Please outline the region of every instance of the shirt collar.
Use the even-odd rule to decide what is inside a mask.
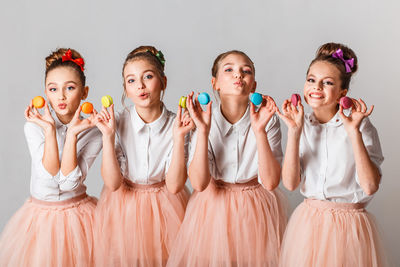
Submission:
[[[224,136],[226,136],[231,130],[235,129],[242,135],[244,135],[250,124],[250,120],[249,115],[250,114],[249,110],[249,106],[247,106],[245,114],[242,117],[239,121],[234,124],[232,124],[226,120],[221,111],[221,106],[219,105],[214,109],[214,113],[213,116],[215,116],[216,122]]]
[[[164,126],[167,119],[167,111],[164,104],[162,102],[162,112],[159,118],[158,118],[154,121],[150,123],[146,123],[141,119],[136,110],[135,106],[132,106],[130,110],[132,125],[133,123],[133,127],[136,132],[140,132],[143,128],[148,127],[156,132],[157,132]]]
[[[327,123],[323,124],[319,123],[314,114],[315,113],[306,114],[305,118],[307,122],[313,125],[317,125],[321,124],[322,125],[333,126],[337,127],[342,125],[343,123],[343,122],[339,114],[339,110]],[[346,113],[345,111],[345,115],[347,115]]]

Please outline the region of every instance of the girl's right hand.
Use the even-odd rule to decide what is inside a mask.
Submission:
[[[187,108],[189,112],[190,116],[193,120],[197,129],[198,130],[204,133],[208,134],[210,130],[211,124],[211,109],[212,101],[209,102],[206,107],[206,111],[203,111],[201,106],[197,99],[199,93],[197,93],[196,97],[194,102],[193,103],[193,98],[194,92],[192,92],[188,95],[187,100]]]
[[[95,123],[99,130],[102,132],[103,136],[114,136],[115,134],[115,130],[116,126],[115,123],[114,108],[114,104],[112,104],[108,109],[104,107],[102,108],[101,112],[98,113],[96,117],[96,123]]]
[[[43,115],[39,112],[37,108],[33,106],[33,103],[31,99],[31,103],[27,107],[25,110],[25,117],[27,121],[32,122],[36,124],[41,127],[44,131],[55,129],[55,122],[50,112],[48,105],[47,100],[45,100],[44,110],[44,114]]]
[[[289,131],[294,131],[294,133],[296,133],[300,134],[302,130],[304,122],[304,108],[301,102],[301,99],[298,103],[298,107],[297,107],[292,104],[290,99],[286,99],[282,105],[282,108],[283,112],[282,114],[278,108],[277,112],[279,116],[285,123],[289,129]]]

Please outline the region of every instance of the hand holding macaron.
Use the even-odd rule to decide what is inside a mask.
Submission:
[[[301,102],[301,96],[298,94],[292,94],[291,98],[290,99],[286,99],[282,105],[282,109],[283,113],[282,114],[278,108],[277,112],[279,116],[285,123],[289,129],[289,132],[294,131],[294,133],[300,136],[302,128],[303,128],[304,120],[304,108]]]
[[[207,102],[206,109],[204,112],[199,101],[199,92],[196,96],[196,100],[194,102],[193,99],[194,92],[191,92],[188,96],[186,102],[187,108],[189,112],[190,116],[193,120],[197,129],[207,134],[208,135],[211,125],[211,109],[212,101],[210,101],[208,94],[207,93],[203,93],[203,94],[207,94],[204,98],[205,99],[200,98],[203,104]],[[207,96],[208,96],[208,100],[207,101]]]
[[[35,96],[31,101],[30,105],[28,105],[24,112],[26,120],[34,123],[41,127],[44,131],[53,130],[55,130],[55,122],[50,112],[47,102],[44,98],[40,96]],[[43,108],[44,106],[44,112],[42,115],[38,110],[39,108]]]
[[[250,104],[250,117],[251,125],[253,129],[254,133],[265,133],[266,126],[272,117],[275,113],[277,109],[276,104],[273,98],[269,96],[258,94],[260,93],[254,93],[251,97],[252,104]],[[255,103],[260,105],[257,111]]]
[[[347,100],[342,101],[343,97],[340,101],[339,114],[342,120],[346,130],[349,134],[354,132],[355,131],[359,131],[359,128],[363,119],[371,114],[374,108],[373,104],[368,111],[367,106],[364,101],[360,98],[358,100],[347,97],[346,96]],[[351,107],[351,110],[348,116],[345,115],[343,111],[346,107]]]

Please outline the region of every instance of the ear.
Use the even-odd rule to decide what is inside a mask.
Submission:
[[[257,83],[255,80],[254,83],[253,87],[251,91],[251,93],[254,93],[256,91]]]
[[[167,86],[167,77],[165,76],[161,78],[163,78],[164,85],[162,90],[165,90]]]
[[[213,89],[213,90],[218,91],[219,91],[219,88],[216,88],[216,78],[214,77],[212,77],[211,82]]]
[[[89,88],[90,87],[86,86],[83,88],[83,92],[81,100],[85,100],[87,98],[89,90]]]
[[[348,89],[343,89],[340,91],[340,95],[338,99],[337,98],[337,103],[341,102],[340,101],[340,98],[346,96],[348,91]]]

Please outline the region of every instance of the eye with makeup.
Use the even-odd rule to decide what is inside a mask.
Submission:
[[[313,83],[316,81],[312,78],[307,78],[306,82],[307,81],[309,83]]]
[[[325,85],[332,86],[335,84],[333,82],[329,81],[324,81],[323,84]]]
[[[75,87],[73,86],[68,86],[67,89],[68,90],[70,91],[75,89]]]
[[[51,87],[47,89],[51,92],[55,92],[57,89],[55,87]]]
[[[234,70],[231,68],[228,68],[224,69],[224,72],[231,72]]]
[[[128,79],[127,82],[128,83],[130,84],[134,82],[136,80],[132,79]]]
[[[154,76],[151,74],[146,74],[144,77],[144,79],[149,80],[153,78]]]
[[[248,74],[252,75],[251,74],[253,73],[251,69],[243,69],[243,73]]]

